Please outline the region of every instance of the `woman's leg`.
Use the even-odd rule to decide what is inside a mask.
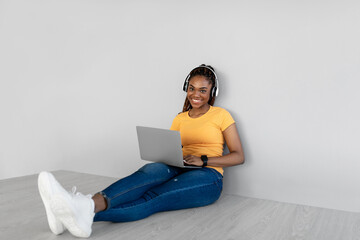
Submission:
[[[85,196],[80,193],[75,193],[75,189],[72,193],[67,192],[56,180],[55,178],[49,178],[48,185],[49,192],[48,190],[49,208],[55,219],[58,219],[74,236],[81,237],[89,237],[92,231],[92,225],[94,217],[94,210],[99,209],[97,205],[98,200],[104,198],[98,194],[93,198],[89,195]],[[168,166],[160,163],[153,163],[146,165],[133,174],[114,183],[103,191],[109,207],[115,206],[138,198],[142,195],[149,189],[162,183],[167,181],[181,172],[183,169]]]
[[[129,176],[119,180],[100,192],[100,194],[95,194],[93,198],[95,205],[95,212],[103,210],[112,208],[124,203],[128,202],[133,201],[141,197],[145,192],[154,187],[165,182],[174,177],[182,172],[182,169],[180,168],[169,166],[165,164],[159,163],[150,163],[145,165],[137,171]]]
[[[138,220],[146,217],[154,213],[162,211],[174,210],[204,206],[210,204],[216,201],[220,196],[222,188],[222,175],[213,169],[207,168],[203,168],[201,169],[189,170],[160,185],[154,187],[145,192],[142,196],[136,200],[113,207],[105,211],[99,212],[94,216],[94,221],[104,221],[121,222]]]

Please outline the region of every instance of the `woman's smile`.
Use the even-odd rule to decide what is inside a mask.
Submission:
[[[200,99],[191,99],[191,103],[196,104],[198,104],[202,102],[202,100]]]

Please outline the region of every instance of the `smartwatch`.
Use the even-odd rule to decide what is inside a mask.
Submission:
[[[203,162],[202,168],[203,167],[207,166],[208,159],[207,155],[201,155],[201,159]]]

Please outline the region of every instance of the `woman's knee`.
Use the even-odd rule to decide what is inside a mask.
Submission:
[[[163,163],[149,163],[145,165],[138,170],[139,172],[148,173],[157,174],[165,172],[166,174],[166,172],[170,173],[170,167],[167,165]]]

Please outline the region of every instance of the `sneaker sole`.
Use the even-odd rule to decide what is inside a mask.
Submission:
[[[64,232],[66,230],[65,229],[61,222],[56,219],[50,207],[49,203],[51,198],[51,194],[50,179],[49,173],[43,172],[39,174],[38,181],[38,187],[41,198],[45,207],[45,209],[49,226],[51,231],[56,235],[58,235]]]
[[[64,197],[60,195],[57,195],[52,198],[51,203],[51,208],[58,218],[62,223],[72,234],[73,235],[77,237],[88,238],[91,234],[91,228],[87,232],[86,229],[88,227],[82,226],[76,218],[74,212],[76,211],[73,208]]]

